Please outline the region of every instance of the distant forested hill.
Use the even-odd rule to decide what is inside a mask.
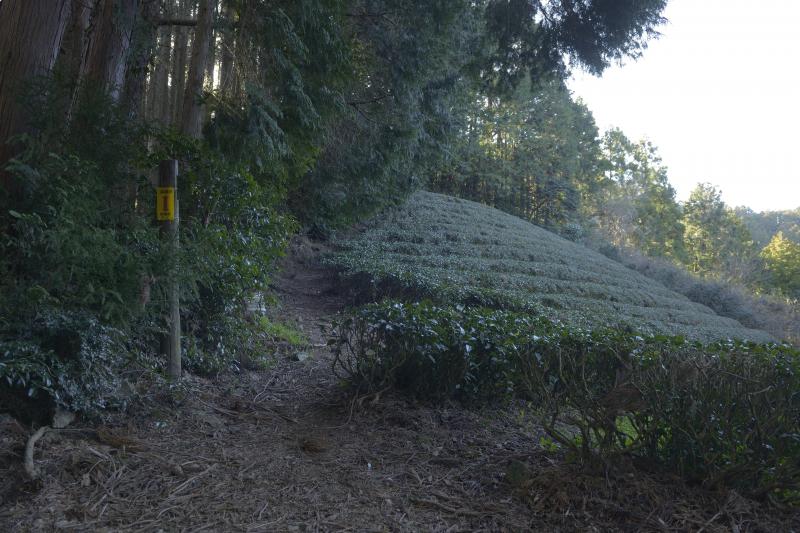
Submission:
[[[739,207],[735,210],[743,220],[749,229],[753,239],[758,246],[762,247],[766,246],[774,235],[780,231],[788,238],[800,244],[800,207],[793,210],[773,211],[768,211],[757,213],[747,208]]]

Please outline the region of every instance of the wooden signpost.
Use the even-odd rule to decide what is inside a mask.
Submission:
[[[171,252],[175,255],[178,246],[179,206],[177,195],[178,160],[164,160],[160,162],[158,186],[156,190],[156,218],[159,223],[161,239],[167,243]],[[174,262],[169,274],[166,288],[168,309],[165,319],[167,330],[162,336],[160,342],[160,353],[167,359],[169,376],[176,379],[181,377],[181,334],[179,288]]]

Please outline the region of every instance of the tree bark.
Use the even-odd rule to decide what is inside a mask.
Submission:
[[[132,39],[134,23],[139,6],[139,0],[99,0],[92,23],[93,28],[87,53],[84,79],[100,88],[108,93],[114,101],[118,101],[122,92],[125,79],[126,65]]]
[[[148,119],[158,121],[164,124],[168,124],[170,111],[169,100],[169,79],[170,63],[172,52],[172,29],[168,27],[159,27],[158,32],[158,42],[154,70],[149,82],[147,99]]]
[[[221,55],[219,79],[219,93],[228,96],[232,88],[232,80],[234,73],[233,69],[234,61],[234,54],[233,52],[235,44],[233,18],[233,11],[226,2],[223,7],[222,17],[224,18],[225,29],[222,34],[221,45]]]
[[[172,61],[170,107],[170,123],[179,125],[181,120],[182,105],[185,87],[188,38],[188,32],[187,28],[181,27],[176,27],[172,30],[175,36]],[[188,0],[183,0],[179,8],[181,15],[189,13],[191,10]]]
[[[250,44],[250,36],[254,31],[251,25],[255,14],[253,11],[253,4],[248,0],[244,0],[239,9],[234,33],[235,39],[233,57],[233,74],[231,82],[231,94],[238,98],[244,95],[246,78],[253,73],[255,58],[249,56]]]
[[[45,74],[53,68],[69,18],[70,0],[1,0],[0,5],[0,185],[12,197],[18,194],[18,184],[13,183],[10,175],[3,169],[19,148],[8,142],[10,138],[26,131],[27,118],[18,98],[20,86],[35,76]]]
[[[65,111],[66,121],[69,122],[73,105],[77,96],[77,91],[80,79],[85,67],[86,52],[88,45],[88,32],[93,6],[88,2],[80,0],[72,0],[72,5],[69,24],[66,29],[64,34],[60,53],[56,63],[56,69],[68,85],[71,91],[71,95]]]
[[[197,25],[197,19],[190,19],[162,19],[157,22],[158,26],[182,26],[193,27]]]
[[[138,118],[141,114],[148,71],[157,42],[157,27],[155,23],[158,15],[158,3],[153,0],[146,1],[141,4],[141,9],[134,26],[134,35],[130,58],[127,70],[122,98],[122,104],[130,119]]]
[[[213,9],[211,8],[209,0],[200,0],[198,15],[198,22],[193,43],[191,63],[183,100],[181,123],[181,133],[196,138],[200,138],[203,113],[202,95],[203,85],[209,53],[212,30]]]
[[[210,8],[211,14],[212,27],[210,31],[208,57],[206,63],[206,73],[205,75],[208,85],[213,89],[215,81],[216,51],[217,32],[214,27],[215,26],[214,21],[218,15],[218,11],[215,7],[216,0],[212,0],[212,4]]]

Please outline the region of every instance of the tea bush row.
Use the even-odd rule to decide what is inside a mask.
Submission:
[[[643,336],[617,329],[584,330],[526,314],[482,308],[415,303],[386,302],[363,307],[338,324],[331,342],[336,358],[335,368],[363,392],[396,387],[414,395],[435,400],[454,398],[470,403],[500,401],[518,397],[532,402],[541,414],[543,425],[552,437],[584,460],[610,462],[623,455],[643,459],[710,486],[733,487],[752,496],[778,495],[796,499],[800,488],[800,352],[786,345],[721,342],[705,345],[674,336]]]
[[[384,214],[372,221],[362,233],[354,236],[340,236],[333,241],[339,250],[326,259],[347,277],[357,279],[368,298],[379,299],[387,288],[393,296],[429,297],[441,301],[534,311],[579,327],[625,327],[654,334],[662,333],[685,336],[705,342],[730,338],[769,341],[774,339],[765,332],[744,327],[735,320],[717,315],[710,309],[600,254],[520,219],[474,202],[426,192],[418,192],[402,207]]]
[[[606,244],[599,247],[600,252],[634,270],[661,283],[668,288],[710,308],[719,315],[729,317],[750,328],[765,330],[780,339],[786,339],[796,345],[800,345],[800,307],[796,301],[769,294],[755,294],[735,284],[696,276],[685,269],[664,259],[648,257],[633,250],[619,248]]]

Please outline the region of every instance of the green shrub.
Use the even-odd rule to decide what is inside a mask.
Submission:
[[[456,397],[467,401],[509,398],[513,395],[515,383],[511,354],[514,339],[509,335],[507,340],[502,332],[510,333],[505,313],[482,315],[463,312],[464,308],[441,308],[426,304],[387,303],[365,307],[335,326],[338,335],[333,343],[336,356],[334,368],[344,372],[357,386],[373,391],[393,386],[405,389],[420,397],[437,398]]]
[[[139,300],[142,274],[154,271],[158,253],[158,232],[144,221],[131,218],[132,213],[115,207],[101,192],[105,185],[97,178],[102,173],[96,164],[73,155],[62,156],[44,153],[44,147],[37,147],[30,157],[39,154],[35,161],[19,162],[11,166],[11,172],[35,190],[35,201],[10,209],[0,200],[0,226],[9,229],[0,235],[0,267],[4,275],[0,283],[0,289],[5,297],[0,306],[4,316],[13,316],[5,304],[13,305],[15,314],[22,321],[35,315],[42,306],[57,306],[65,310],[90,312],[110,324],[120,326],[133,320],[141,310],[130,303]]]
[[[9,339],[0,331],[0,398],[5,408],[24,420],[48,424],[56,406],[90,415],[97,415],[109,407],[123,407],[127,399],[123,387],[123,369],[128,360],[120,331],[104,325],[87,313],[64,313],[58,310],[42,311],[30,324],[27,331]]]
[[[132,352],[144,364],[153,351],[140,349],[145,345],[155,345],[153,338],[160,325],[151,323],[141,302],[143,279],[163,275],[159,267],[162,252],[157,230],[135,207],[136,189],[147,183],[139,172],[145,131],[132,123],[126,128],[116,112],[110,111],[96,122],[99,130],[82,129],[80,135],[60,138],[26,138],[26,151],[7,167],[25,193],[21,198],[0,197],[0,374],[3,384],[1,409],[25,420],[46,423],[55,406],[97,417],[105,408],[125,406],[122,370]],[[75,115],[76,123],[85,119],[83,107]],[[150,309],[161,302],[155,290]],[[109,143],[99,142],[92,132]]]
[[[538,317],[497,310],[390,302],[363,307],[338,325],[332,344],[336,358],[335,366],[360,389],[374,391],[394,386],[421,397],[439,399],[451,397],[469,401],[498,401],[516,397],[532,401],[541,411],[543,425],[552,437],[584,460],[610,462],[622,455],[642,458],[694,480],[713,486],[733,487],[756,497],[774,493],[792,499],[800,488],[800,352],[786,345],[728,342],[703,345],[679,337],[641,336],[627,329],[581,330]]]
[[[86,91],[74,110],[69,131],[65,131],[64,111],[56,105],[57,84],[43,82],[38,107],[30,107],[38,134],[21,139],[25,150],[7,168],[22,191],[18,198],[0,194],[0,339],[4,368],[1,373],[6,384],[0,409],[28,418],[29,391],[45,413],[57,404],[89,415],[115,404],[113,391],[118,390],[120,364],[130,354],[153,370],[152,355],[164,326],[167,287],[177,278],[181,292],[181,313],[187,369],[210,374],[226,368],[236,368],[245,351],[254,346],[256,332],[244,320],[246,299],[267,286],[274,260],[281,255],[294,225],[290,217],[277,210],[285,188],[274,171],[224,156],[212,146],[131,121],[127,114],[106,97]],[[180,245],[178,252],[160,238],[154,219],[154,192],[149,178],[163,158],[179,159]],[[52,329],[32,325],[55,320],[47,317],[59,317],[59,337],[79,339],[68,357],[52,347]],[[120,341],[95,346],[92,339],[111,338],[106,332],[116,331]]]

